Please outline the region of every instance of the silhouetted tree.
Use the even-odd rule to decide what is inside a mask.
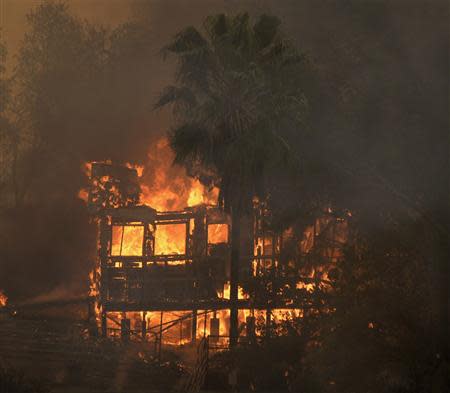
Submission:
[[[308,101],[305,90],[310,71],[306,57],[294,49],[293,45],[282,35],[279,19],[264,14],[254,24],[246,13],[232,17],[221,14],[206,18],[203,33],[190,26],[179,33],[163,51],[176,55],[178,62],[177,85],[166,87],[157,104],[157,108],[172,103],[178,122],[170,134],[172,147],[176,154],[175,162],[184,165],[195,175],[204,181],[208,179],[220,188],[219,202],[232,217],[231,253],[231,320],[230,335],[234,343],[237,337],[237,301],[239,264],[240,220],[242,215],[251,211],[254,197],[266,198],[266,175],[275,166],[286,166],[294,157],[283,136],[288,127],[296,127],[306,133],[307,127]]]

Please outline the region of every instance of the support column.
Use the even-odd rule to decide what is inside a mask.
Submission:
[[[126,318],[126,316],[121,318],[121,337],[122,341],[127,342],[129,341],[130,337],[131,327],[131,323],[130,319]]]
[[[192,325],[192,327],[191,332],[192,330],[191,342],[194,343],[196,342],[197,328],[197,309],[193,310]]]
[[[219,341],[220,329],[220,322],[219,317],[218,319],[215,311],[214,314],[213,318],[210,319],[210,342],[215,343],[217,343]]]
[[[266,340],[270,339],[271,333],[271,310],[272,309],[268,308],[266,310]]]
[[[142,313],[141,330],[142,337],[145,341],[146,338],[147,332],[146,313],[146,312],[144,312]]]
[[[236,209],[232,209],[232,218],[231,241],[230,279],[230,347],[236,346],[238,339],[238,295],[239,275],[240,253],[240,217]]]
[[[101,334],[103,338],[106,338],[107,336],[107,325],[106,310],[105,312],[102,308],[101,317]]]
[[[203,326],[204,324],[203,331],[203,335],[204,339],[206,337],[206,333],[207,319],[207,310],[205,310],[204,313],[204,321]]]
[[[161,351],[162,343],[163,325],[163,311],[161,311],[160,316],[160,322],[159,339],[158,357],[158,362],[160,365],[161,361]]]
[[[246,318],[246,329],[247,339],[249,343],[254,343],[255,341],[255,317],[252,315],[251,315]]]

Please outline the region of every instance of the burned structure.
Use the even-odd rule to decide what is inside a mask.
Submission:
[[[188,207],[179,211],[158,211],[149,206],[139,204],[140,188],[136,169],[102,163],[93,163],[91,169],[91,186],[89,191],[88,206],[98,225],[98,256],[92,278],[92,293],[97,297],[98,323],[102,336],[120,336],[127,339],[132,335],[147,339],[163,340],[163,333],[176,329],[174,342],[189,342],[206,333],[217,338],[229,335],[230,295],[230,218],[217,206],[204,204]],[[238,309],[242,335],[253,334],[256,315],[264,313],[267,320],[274,309],[299,310],[306,306],[279,293],[269,297],[249,294],[242,291],[246,278],[267,274],[276,275],[294,275],[293,280],[297,280],[298,264],[304,264],[315,237],[322,231],[314,225],[311,239],[306,233],[296,234],[293,230],[276,233],[265,226],[266,209],[260,205],[256,205],[253,216],[245,222],[241,243],[241,255]],[[334,264],[340,257],[339,245],[335,246],[327,257]],[[337,225],[341,234],[343,222],[328,219],[332,224],[334,241],[339,240],[335,233]],[[295,287],[300,291],[307,291],[309,283],[297,282]],[[169,343],[171,334],[166,334],[166,339]]]

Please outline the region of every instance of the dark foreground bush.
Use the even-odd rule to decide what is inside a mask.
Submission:
[[[26,377],[21,371],[5,365],[0,364],[0,393],[46,393],[50,392],[48,383],[42,379],[38,379]]]
[[[301,358],[302,343],[298,337],[276,337],[269,342],[262,345],[255,344],[247,346],[239,347],[232,351],[228,351],[217,354],[211,358],[208,370],[208,375],[206,381],[206,388],[212,390],[221,390],[229,388],[228,381],[228,375],[234,368],[237,372],[237,388],[241,390],[272,392],[276,392],[291,391],[293,379],[295,378],[295,367]]]

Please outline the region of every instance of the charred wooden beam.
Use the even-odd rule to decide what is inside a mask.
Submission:
[[[166,300],[134,303],[126,302],[108,302],[104,303],[105,310],[108,312],[119,312],[124,311],[128,312],[155,311],[175,311],[198,310],[222,310],[230,308],[230,302],[226,300],[217,299],[219,300],[200,301],[196,302],[186,301],[172,301]],[[271,309],[296,309],[315,308],[319,305],[314,305],[305,299],[304,302],[289,303],[283,302],[277,302],[269,304]],[[236,302],[237,306],[237,309],[244,309],[267,310],[268,306],[267,303],[255,303],[252,301],[245,299],[240,299]]]

